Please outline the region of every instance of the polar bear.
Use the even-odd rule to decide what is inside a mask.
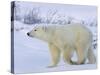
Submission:
[[[60,55],[62,54],[63,56],[63,60],[64,58],[65,63],[71,64],[75,64],[79,65],[80,64],[84,64],[86,61],[87,58],[90,64],[94,64],[96,61],[94,53],[93,55],[92,46],[92,33],[83,25],[76,23],[76,24],[60,25],[38,25],[31,30],[33,31],[28,32],[27,35],[34,38],[37,38],[46,42],[47,42],[50,49],[52,61],[52,64],[48,67],[53,67],[57,66],[58,63],[60,59]],[[72,60],[73,52],[76,52],[77,56],[77,60],[78,58],[77,62],[76,62]]]

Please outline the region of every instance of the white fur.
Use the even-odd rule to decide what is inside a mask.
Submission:
[[[53,67],[57,65],[59,61],[60,56],[61,52],[63,55],[64,61],[70,64],[80,64],[85,63],[85,60],[88,59],[91,64],[95,63],[95,57],[93,53],[91,45],[92,43],[92,34],[87,28],[80,24],[70,24],[66,25],[56,25],[40,26],[41,25],[34,27],[36,28],[32,28],[34,29],[28,33],[30,34],[29,36],[37,38],[45,41],[49,43],[48,44],[50,49],[52,60],[52,64],[48,67]],[[76,51],[78,58],[77,62],[72,61],[71,59],[74,51]]]

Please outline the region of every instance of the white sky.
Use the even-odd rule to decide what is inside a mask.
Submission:
[[[23,14],[22,15],[26,13],[28,13],[26,12],[34,7],[39,7],[40,9],[41,14],[44,15],[45,15],[45,14],[49,9],[53,10],[57,10],[59,13],[64,14],[67,16],[71,16],[76,18],[77,19],[90,20],[92,18],[96,18],[97,16],[97,7],[95,6],[81,5],[74,5],[62,4],[58,4],[44,3],[40,3],[26,2],[18,2],[21,8],[21,13],[19,14]]]

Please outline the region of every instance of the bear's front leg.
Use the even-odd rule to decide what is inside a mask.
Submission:
[[[73,51],[74,50],[70,47],[66,47],[64,51],[63,49],[63,56],[64,62],[72,65],[73,63],[73,61],[71,59]]]
[[[51,44],[49,44],[50,51],[52,60],[52,64],[47,67],[53,67],[57,66],[58,63],[60,59],[60,51],[55,45]]]

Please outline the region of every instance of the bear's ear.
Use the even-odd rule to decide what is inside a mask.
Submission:
[[[47,26],[43,26],[42,28],[46,33],[47,31]]]

